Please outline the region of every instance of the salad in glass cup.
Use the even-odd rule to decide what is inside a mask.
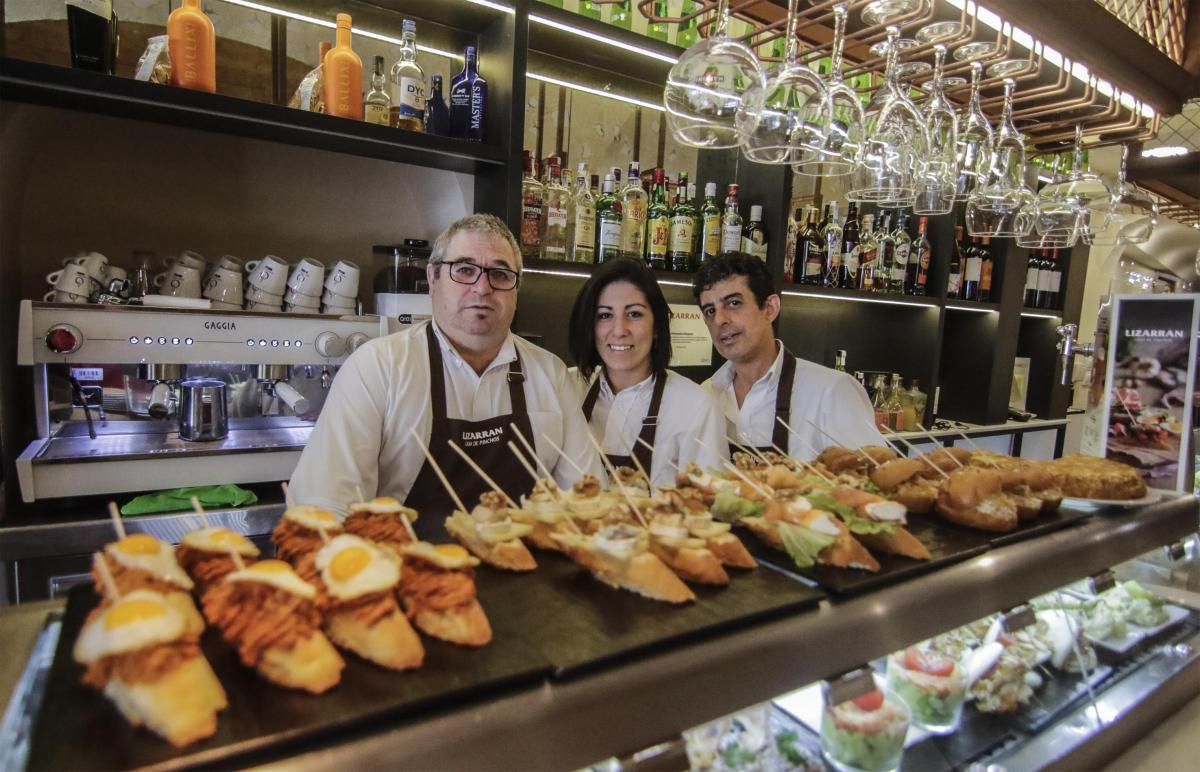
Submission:
[[[842,772],[891,772],[899,768],[909,723],[909,712],[902,700],[889,690],[878,688],[859,697],[834,705],[827,701],[822,711],[821,732],[822,751],[828,762]]]
[[[911,711],[912,722],[935,734],[947,734],[954,731],[959,722],[968,687],[968,680],[963,668],[954,658],[933,651],[914,646],[893,654],[887,660],[887,686],[900,697]]]

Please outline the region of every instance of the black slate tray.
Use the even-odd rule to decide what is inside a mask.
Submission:
[[[1040,673],[1046,680],[1035,692],[1029,703],[1011,717],[1015,725],[1027,734],[1037,734],[1056,720],[1065,712],[1081,701],[1087,699],[1088,689],[1082,674],[1070,673],[1053,669],[1048,673],[1044,670]],[[1105,665],[1098,665],[1089,672],[1093,692],[1098,692],[1101,685],[1113,674],[1113,669]]]
[[[498,636],[523,636],[555,666],[555,676],[565,679],[637,656],[662,651],[670,645],[701,639],[811,607],[827,596],[823,592],[763,565],[751,570],[728,569],[732,583],[725,587],[691,586],[698,600],[681,606],[648,599],[629,591],[615,589],[596,580],[591,574],[559,553],[539,551],[535,555],[540,567],[534,572],[519,575],[482,566],[478,569],[479,598],[487,609],[504,609],[490,614]]]
[[[992,535],[991,542],[993,546],[1000,546],[1015,543],[1037,537],[1060,529],[1077,525],[1092,517],[1092,513],[1063,506],[1049,515],[1043,515],[1034,520],[1024,522],[1013,532]]]
[[[343,651],[346,666],[339,686],[318,696],[276,687],[240,665],[235,650],[224,643],[214,629],[206,632],[200,645],[228,695],[229,707],[219,715],[217,734],[181,750],[154,734],[131,727],[103,695],[78,683],[83,671],[72,659],[72,649],[83,621],[99,599],[88,586],[71,590],[64,616],[60,641],[49,673],[43,704],[32,736],[28,770],[73,770],[146,768],[173,769],[203,765],[235,766],[232,758],[274,745],[307,740],[386,719],[390,721],[451,702],[481,698],[510,688],[541,682],[552,669],[547,659],[521,638],[497,631],[492,643],[476,651],[424,637],[425,663],[419,670],[400,673],[380,668]],[[494,605],[487,610],[492,621],[504,613]]]

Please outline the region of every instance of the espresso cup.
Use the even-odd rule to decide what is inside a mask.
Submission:
[[[153,284],[159,290],[158,294],[175,297],[200,299],[201,295],[201,271],[193,266],[177,265],[168,271],[155,277]]]
[[[204,286],[203,296],[212,300],[224,303],[240,303],[242,299],[243,287],[243,273],[238,269],[230,269],[218,266],[210,275]]]
[[[282,296],[287,286],[289,264],[283,259],[273,255],[268,255],[262,259],[246,263],[249,283],[264,292],[274,295]]]
[[[222,255],[216,264],[218,268],[223,268],[236,271],[244,271],[245,267],[245,263],[242,259],[232,255]]]
[[[96,289],[100,288],[100,283],[89,275],[84,267],[76,263],[69,263],[61,269],[47,275],[45,280],[57,290],[87,297]]]
[[[325,278],[325,266],[318,261],[310,258],[304,258],[292,268],[287,285],[293,292],[317,298],[321,294],[323,282]]]
[[[59,290],[51,290],[43,296],[43,302],[68,303],[85,303],[89,302],[88,296],[83,295],[79,295]]]
[[[279,313],[282,309],[281,306],[267,303],[246,302],[245,307],[246,311]]]
[[[296,305],[313,306],[317,306],[321,303],[320,295],[311,295],[300,293],[295,290],[289,289],[282,298],[284,302]]]
[[[319,307],[313,306],[306,306],[290,304],[286,304],[284,307],[285,313],[298,314],[319,314],[320,310]]]
[[[324,284],[325,289],[335,294],[350,298],[356,298],[358,293],[360,278],[360,269],[355,263],[345,260],[340,260],[328,274]]]
[[[242,310],[242,304],[234,302],[224,302],[213,300],[211,302],[211,307],[213,310],[236,311]]]
[[[203,272],[207,266],[207,262],[203,256],[196,252],[188,250],[184,250],[177,256],[167,256],[164,260],[164,265],[168,268],[172,268],[178,266],[184,266],[191,267]]]
[[[69,264],[79,265],[98,285],[103,285],[107,277],[108,269],[108,258],[99,252],[89,252],[64,261],[64,267]]]
[[[258,288],[252,284],[245,289],[244,295],[244,299],[249,302],[262,303],[277,306],[281,306],[284,300],[283,295],[279,295],[266,292]]]

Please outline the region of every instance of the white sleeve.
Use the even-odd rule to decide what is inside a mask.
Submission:
[[[555,390],[559,397],[563,420],[562,448],[566,454],[587,472],[602,480],[606,480],[606,472],[598,454],[589,438],[590,430],[582,409],[583,390],[578,376],[569,373],[563,368]],[[556,482],[563,489],[569,488],[578,480],[579,474],[568,461],[560,458],[550,467]]]
[[[824,395],[821,406],[820,421],[831,435],[852,448],[873,445],[888,446],[875,424],[874,410],[863,386],[851,376],[839,372],[837,378]]]
[[[726,430],[726,420],[711,390],[701,387],[688,396],[689,423],[680,433],[679,458],[674,460],[681,467],[690,462],[694,462],[705,470],[710,468],[723,469],[723,462],[729,458]]]
[[[374,353],[375,346],[368,345],[355,352],[337,372],[315,427],[302,453],[289,485],[289,497],[294,503],[315,505],[344,516],[348,502],[376,496],[379,479],[379,458],[385,421],[385,400],[390,391],[383,377],[384,370]]]

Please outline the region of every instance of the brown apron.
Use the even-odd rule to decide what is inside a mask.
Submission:
[[[491,489],[447,443],[452,439],[515,501],[532,490],[533,481],[506,445],[509,440],[517,442],[509,426],[514,423],[526,438],[534,437],[525,397],[523,372],[519,353],[509,367],[507,376],[512,410],[511,414],[479,421],[448,418],[444,367],[439,344],[430,321],[426,329],[429,349],[430,395],[432,411],[432,428],[427,447],[465,504],[471,508],[478,502],[479,494]],[[419,517],[413,527],[422,539],[438,542],[447,540],[443,519],[454,510],[455,506],[427,458],[403,504],[418,511]]]
[[[795,380],[796,366],[796,359],[784,346],[781,376],[777,390],[775,409],[775,417],[791,425],[790,410],[790,403]],[[773,420],[772,443],[779,448],[785,451],[789,450],[789,431],[777,420]],[[760,453],[775,453],[773,446],[761,446],[754,449]],[[729,448],[730,455],[741,450],[730,441]]]
[[[643,419],[639,438],[650,447],[635,442],[632,452],[647,474],[652,474],[653,448],[655,441],[658,416],[667,378],[665,373],[662,378],[656,376],[651,399],[647,414]],[[588,391],[583,404],[583,410],[586,420],[590,423],[592,413],[599,394],[600,379],[605,377],[602,372]],[[636,468],[632,458],[626,455],[605,454],[614,468],[623,466],[631,468]]]

